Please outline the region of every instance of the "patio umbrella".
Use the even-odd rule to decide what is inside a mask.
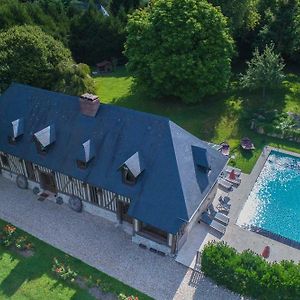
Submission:
[[[270,255],[270,246],[266,246],[263,250],[262,252],[262,256],[265,258],[268,258]]]
[[[231,171],[229,175],[229,179],[234,180],[236,180],[236,175],[234,171],[234,169],[232,170]]]

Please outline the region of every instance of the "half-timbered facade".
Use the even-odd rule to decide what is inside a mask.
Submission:
[[[132,241],[165,253],[174,254],[184,244],[190,230],[207,204],[211,202],[216,193],[218,177],[227,163],[227,158],[204,142],[193,136],[166,118],[109,105],[101,104],[97,96],[86,94],[80,97],[69,96],[19,84],[12,84],[0,98],[0,168],[2,175],[16,181],[18,188],[31,188],[39,199],[52,200],[59,204],[66,204],[76,211],[84,210],[115,222],[125,224],[127,229],[131,227]]]

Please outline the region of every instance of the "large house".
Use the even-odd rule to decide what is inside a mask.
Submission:
[[[216,194],[218,177],[226,165],[228,159],[208,144],[192,135],[168,119],[163,117],[110,105],[100,103],[97,96],[86,94],[76,97],[19,84],[12,84],[0,98],[0,169],[3,176],[15,180],[18,188],[30,188],[41,197],[55,200],[58,204],[65,203],[78,212],[84,210],[131,228],[132,240],[140,245],[170,254],[175,254],[184,243],[193,224],[198,221],[200,215]]]

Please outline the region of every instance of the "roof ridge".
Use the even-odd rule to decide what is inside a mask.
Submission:
[[[170,119],[168,117],[151,113],[130,108],[113,104],[109,103],[105,103],[101,102],[101,94],[100,96],[96,95],[98,96],[100,100],[101,106],[105,106],[113,108],[116,110],[123,111],[127,111],[136,114],[141,115],[139,116],[143,115],[154,118],[154,119],[164,121],[166,122],[170,122]],[[47,89],[26,84],[23,83],[13,82],[11,84],[5,91],[2,95],[11,88],[15,86],[20,86],[26,89],[32,89],[30,90],[40,91],[56,95],[60,95],[63,97],[67,97],[76,99],[80,97],[80,96],[71,95],[63,93],[64,92],[52,91]]]
[[[180,183],[180,190],[182,194],[182,197],[184,201],[185,205],[185,209],[186,217],[187,217],[186,221],[189,221],[188,212],[186,205],[186,201],[185,196],[183,189],[183,184],[182,179],[180,175],[179,168],[178,158],[176,154],[176,150],[175,149],[173,136],[172,132],[171,125],[174,125],[173,124],[179,127],[177,124],[170,120],[169,121],[168,127],[170,134],[170,136],[172,144],[173,147],[172,147],[174,154],[174,155],[176,162],[176,170],[178,174],[178,179]]]

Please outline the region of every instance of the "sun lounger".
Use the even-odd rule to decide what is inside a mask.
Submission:
[[[228,156],[229,156],[230,151],[230,147],[228,143],[224,141],[225,142],[223,142],[219,145],[221,146],[220,150],[223,155]]]
[[[221,178],[219,178],[218,182],[219,186],[220,186],[225,189],[229,191],[232,189],[232,184],[225,180]]]
[[[219,204],[215,207],[217,208],[219,212],[222,211],[226,212],[227,213],[229,212],[230,208],[231,205],[229,204],[221,203],[217,203]]]
[[[237,177],[235,179],[231,178],[230,179],[229,173],[225,178],[225,180],[235,185],[239,185],[241,183],[241,179]]]
[[[230,218],[227,216],[221,213],[216,211],[213,206],[212,204],[208,207],[210,216],[217,221],[224,224],[225,226],[228,225]]]
[[[255,147],[251,140],[247,137],[246,137],[242,139],[240,143],[242,148],[245,150],[254,150],[255,148]]]
[[[236,176],[240,176],[241,174],[241,169],[235,168],[231,166],[227,166],[226,168],[226,172],[229,173],[233,172],[232,171],[233,169]]]
[[[230,197],[228,196],[223,196],[225,197],[221,196],[220,196],[218,200],[221,204],[226,204],[224,205],[228,204],[229,200],[230,202]]]
[[[226,228],[225,226],[214,220],[212,220],[207,212],[203,212],[205,213],[202,213],[200,221],[201,221],[217,231],[222,234],[225,234]]]

